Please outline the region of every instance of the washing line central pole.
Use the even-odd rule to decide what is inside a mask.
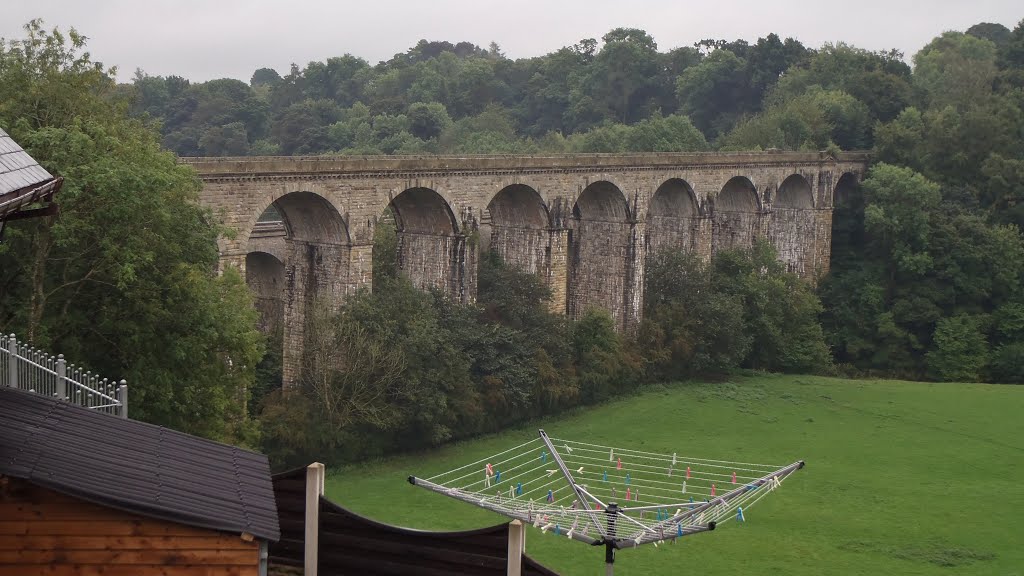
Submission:
[[[609,502],[606,508],[608,536],[605,540],[605,554],[606,576],[614,576],[614,571],[615,550],[614,541],[616,530],[616,520],[619,509],[616,503]]]

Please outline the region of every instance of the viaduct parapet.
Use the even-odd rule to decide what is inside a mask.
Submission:
[[[679,250],[710,258],[718,250],[751,245],[757,237],[769,239],[788,268],[813,282],[829,270],[833,199],[858,184],[867,166],[866,153],[843,153],[837,158],[825,153],[760,152],[756,153],[664,153],[520,156],[437,156],[185,158],[180,161],[195,168],[203,182],[201,202],[215,211],[236,234],[219,239],[221,265],[239,267],[256,293],[266,330],[283,330],[285,385],[296,382],[305,338],[306,314],[315,300],[338,306],[350,292],[371,287],[374,227],[385,224],[397,228],[399,268],[419,287],[439,287],[463,303],[475,300],[477,260],[481,250],[495,250],[507,263],[540,276],[552,290],[552,308],[577,318],[593,306],[609,311],[621,331],[633,329],[641,318],[645,256],[658,250]]]

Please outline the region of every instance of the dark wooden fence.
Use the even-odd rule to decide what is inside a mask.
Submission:
[[[272,481],[278,512],[281,536],[279,542],[269,544],[269,565],[302,567],[304,562],[305,498],[306,468],[299,468],[294,470],[274,475]]]
[[[506,574],[509,527],[507,523],[476,530],[457,532],[430,532],[397,527],[370,520],[321,497],[319,502],[318,571],[320,576],[352,574],[369,575],[437,575],[493,576]],[[270,545],[270,565],[302,567],[304,559],[305,492],[306,468],[301,468],[273,476],[273,483],[280,517],[281,541]],[[533,576],[558,576],[553,572],[523,554],[521,574]]]

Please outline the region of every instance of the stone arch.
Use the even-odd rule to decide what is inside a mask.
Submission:
[[[792,174],[783,181],[779,188],[774,202],[773,203],[773,208],[794,209],[809,209],[814,207],[814,201],[812,187],[805,177],[799,174]]]
[[[659,186],[652,197],[648,210],[647,225],[647,246],[648,254],[664,250],[681,250],[687,252],[695,250],[699,235],[701,212],[694,190],[687,181],[679,178],[671,178]]]
[[[761,208],[756,188],[749,178],[742,176],[736,176],[728,180],[719,193],[710,201],[712,217],[712,252],[736,248],[748,248],[752,246],[756,238],[761,236]]]
[[[412,186],[392,198],[388,206],[393,217],[398,239],[398,264],[400,271],[420,289],[436,288],[447,291],[452,297],[462,301],[472,301],[475,295],[476,260],[475,249],[466,234],[462,233],[454,212],[446,199],[432,188]]]
[[[756,212],[760,210],[760,202],[756,188],[750,179],[744,176],[736,176],[729,179],[713,200],[713,207],[715,211],[724,212]]]
[[[569,224],[568,313],[571,318],[580,318],[590,307],[599,307],[609,311],[620,330],[625,327],[627,298],[631,288],[633,245],[631,216],[627,201],[621,189],[611,182],[602,180],[590,184],[583,189],[575,202]]]
[[[437,192],[431,188],[421,187],[413,187],[405,190],[396,196],[392,198],[389,205],[393,210],[397,229],[401,232],[440,236],[452,236],[458,232],[458,224],[453,211],[446,200]]]
[[[548,209],[540,195],[534,188],[524,184],[513,184],[504,187],[492,198],[487,207],[492,224],[508,227],[536,229],[549,227],[550,223]]]
[[[783,181],[773,202],[769,223],[769,240],[776,250],[778,259],[786,266],[787,270],[807,279],[815,279],[818,257],[817,253],[819,216],[814,209],[814,200],[811,186],[805,177],[799,174],[792,174]]]
[[[551,258],[551,227],[549,211],[539,193],[532,187],[522,184],[514,184],[503,187],[487,204],[487,215],[481,228],[482,248],[494,252],[506,263],[531,273],[546,274]]]
[[[325,195],[309,189],[265,195],[258,205],[258,210],[254,211],[239,232],[241,239],[258,237],[261,229],[267,221],[274,221],[274,214],[288,229],[288,234],[292,239],[309,240],[319,243],[351,244],[347,218],[343,215],[344,211]],[[336,230],[325,230],[333,227]]]
[[[858,174],[847,172],[840,176],[832,192],[833,208],[830,213],[830,222],[827,228],[829,252],[827,258],[823,256],[822,261],[828,263],[828,268],[843,267],[851,260],[857,258],[859,247],[863,246],[864,215],[865,201]]]
[[[630,212],[627,200],[620,187],[608,180],[601,180],[592,183],[585,187],[577,197],[573,210],[573,218],[578,220],[584,218],[590,221],[613,222],[628,221],[630,217]]]
[[[250,232],[245,247],[246,253],[259,252],[267,253],[283,263],[286,259],[288,229],[284,221],[283,216],[272,202],[258,218]]]
[[[260,251],[252,251],[246,254],[246,280],[247,284],[254,294],[256,308],[260,314],[259,325],[260,330],[266,334],[276,334],[282,329],[284,320],[285,268],[284,262],[277,256],[271,253]]]
[[[309,321],[306,313],[313,309],[313,303],[319,301],[330,309],[335,309],[341,305],[345,295],[355,288],[349,273],[352,247],[347,223],[338,208],[326,197],[311,191],[295,191],[282,194],[270,200],[252,223],[247,244],[246,277],[250,286],[256,286],[257,306],[262,300],[271,315],[278,314],[271,310],[277,306],[270,288],[275,287],[279,290],[282,323],[283,353],[283,386],[291,386],[298,381]],[[281,268],[275,271],[271,259],[281,262]],[[280,221],[265,216],[274,212],[279,215]],[[263,327],[272,333],[272,324],[265,322]],[[247,268],[251,265],[258,267],[251,274]]]
[[[844,172],[838,180],[832,194],[833,203],[833,207],[846,203],[855,202],[862,202],[863,200],[860,190],[860,180],[857,174],[850,172]]]

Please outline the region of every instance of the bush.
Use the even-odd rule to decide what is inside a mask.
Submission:
[[[645,299],[645,319],[639,334],[639,340],[655,376],[664,379],[717,375],[739,367],[788,372],[826,372],[832,370],[830,355],[818,317],[822,309],[810,286],[793,274],[785,272],[773,249],[765,243],[758,243],[752,250],[719,252],[710,264],[703,263],[696,255],[668,252],[654,255],[648,260]]]
[[[929,376],[940,381],[948,381],[973,382],[980,381],[988,363],[988,344],[985,336],[981,329],[981,322],[979,318],[966,315],[959,315],[938,320],[933,339],[934,348],[926,354]]]
[[[751,340],[745,329],[742,300],[735,295],[718,293],[712,287],[712,269],[693,255],[667,251],[648,258],[645,300],[645,317],[638,334],[638,342],[645,353],[652,378],[660,380],[668,380],[725,374],[739,366],[749,352]]]
[[[1024,342],[1016,342],[999,346],[992,355],[990,366],[990,379],[994,382],[1019,384],[1024,383]]]

